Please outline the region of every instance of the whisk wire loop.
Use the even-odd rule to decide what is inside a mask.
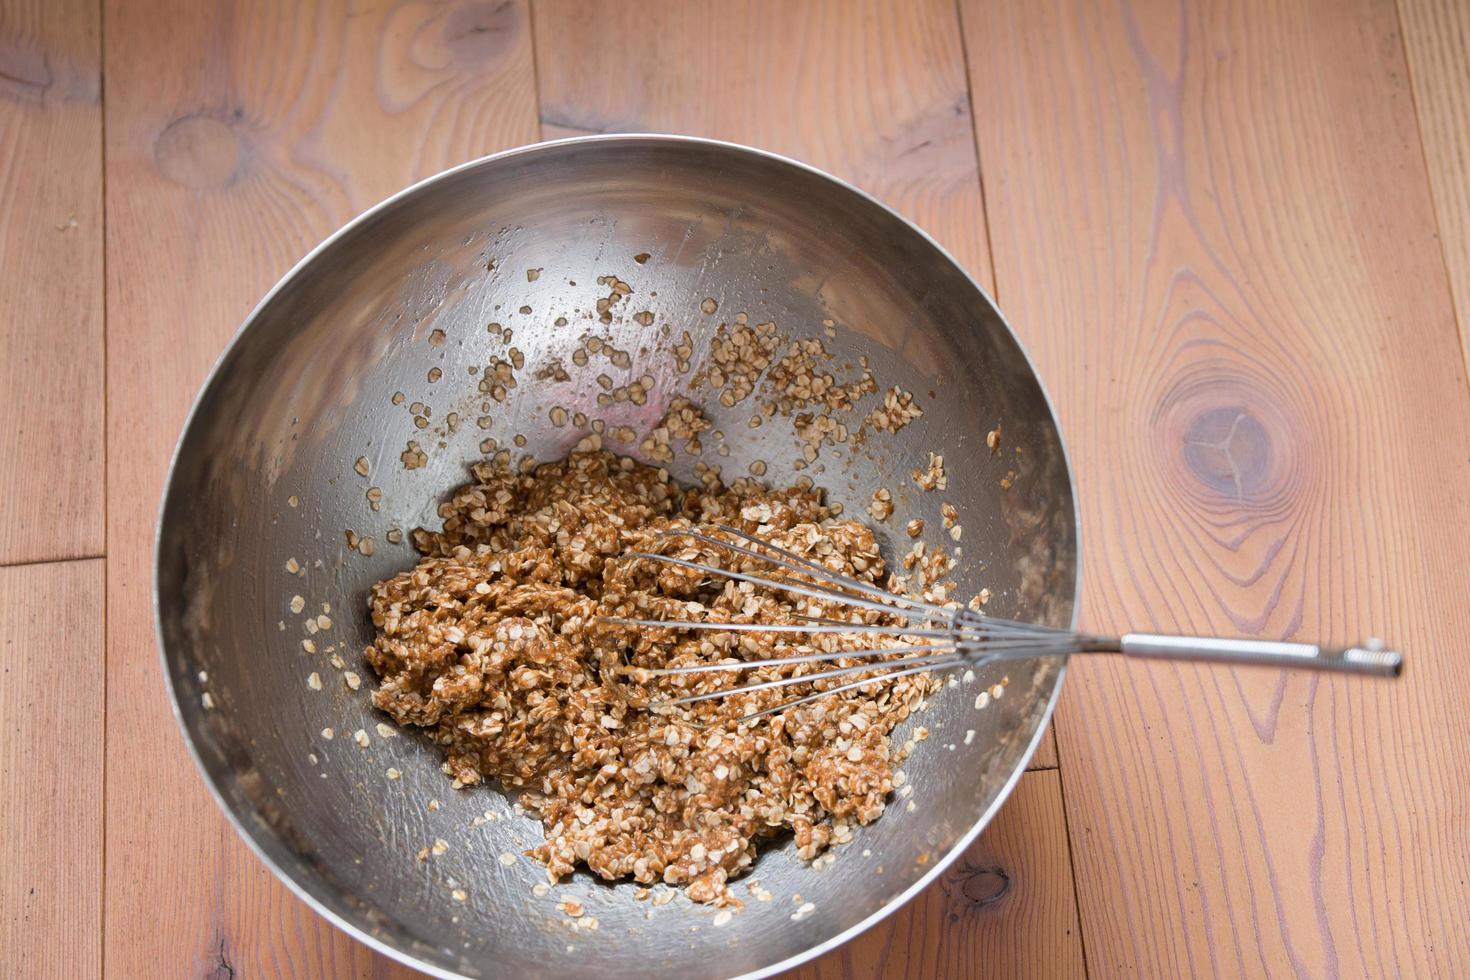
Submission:
[[[879,586],[833,571],[816,561],[738,528],[718,524],[713,530],[737,540],[728,540],[693,529],[667,529],[656,536],[661,539],[685,538],[773,568],[772,574],[759,574],[650,551],[633,555],[634,559],[665,563],[718,579],[742,582],[854,610],[898,618],[905,622],[851,622],[833,617],[797,613],[795,622],[769,623],[674,619],[604,618],[605,623],[630,627],[774,634],[898,637],[901,642],[848,650],[805,649],[798,653],[659,668],[625,668],[624,672],[651,678],[738,672],[772,666],[798,666],[848,660],[849,664],[656,701],[650,707],[674,708],[719,698],[861,675],[851,682],[811,693],[744,716],[746,722],[835,694],[931,670],[944,670],[1008,659],[1067,656],[1079,653],[1118,653],[1139,658],[1303,668],[1396,678],[1402,668],[1402,656],[1373,640],[1353,647],[1330,649],[1311,644],[1131,633],[1118,637],[1099,636],[1046,625],[989,617],[961,606],[892,593]]]

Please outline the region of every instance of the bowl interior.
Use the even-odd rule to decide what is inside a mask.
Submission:
[[[589,430],[548,420],[553,405],[605,422],[607,448],[632,454],[690,379],[676,350],[687,330],[696,371],[717,329],[741,312],[794,338],[821,338],[838,381],[856,377],[866,356],[879,386],[910,390],[925,414],[896,433],[870,431],[861,445],[829,445],[805,468],[789,416],[750,428],[761,391],[731,408],[696,392],[723,438],[707,437],[701,457],[678,452],[670,470],[690,482],[700,461],[733,478],[763,460],[768,484],[809,476],[852,513],[863,513],[875,488],[889,488],[896,512],[878,527],[889,559],[911,548],[904,524],[922,518],[928,546],[962,550],[954,575],[962,599],[988,587],[991,614],[1068,625],[1075,591],[1075,522],[1069,475],[1054,420],[1025,355],[984,294],[928,240],[874,201],[819,173],[751,150],[697,141],[626,136],[548,144],[466,165],[400,195],[340,232],[285,279],[254,314],[206,386],[180,444],[159,530],[157,600],[165,663],[185,732],[223,805],[275,870],[337,921],[428,969],[471,976],[560,974],[594,968],[601,977],[714,976],[759,971],[821,948],[922,884],[988,818],[1033,747],[1059,679],[1056,664],[1036,660],[982,668],[941,691],[897,735],[923,724],[931,734],[905,766],[914,790],[816,872],[780,844],[763,853],[753,874],[771,894],[722,924],[681,896],[660,907],[583,874],[537,897],[544,870],[527,859],[499,861],[541,840],[540,825],[494,787],[454,791],[439,770],[439,750],[412,732],[381,738],[360,651],[372,636],[364,599],[369,585],[416,560],[389,532],[437,524],[436,507],[491,439],[517,457],[559,458]],[[647,403],[598,404],[603,373],[617,385],[651,374]],[[488,366],[513,354],[525,360],[502,400],[480,388]],[[934,453],[943,455],[948,487],[924,493],[910,477]],[[593,336],[630,356],[627,368],[600,354],[579,365],[571,354]],[[563,895],[579,897],[599,928],[580,927],[555,908]],[[611,294],[610,275],[632,287],[604,323],[597,302]],[[956,507],[964,535],[955,543],[942,527],[941,503]],[[836,416],[854,430],[882,394]],[[424,861],[415,855],[438,839],[449,849]],[[349,533],[372,540],[371,555],[349,547]],[[304,621],[323,614],[331,624],[308,635]],[[1000,452],[987,448],[986,432],[1000,425]],[[795,894],[815,909],[795,920]],[[344,684],[344,670],[362,675],[360,690]]]

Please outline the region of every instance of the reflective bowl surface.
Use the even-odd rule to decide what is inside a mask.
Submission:
[[[914,806],[896,802],[819,872],[778,843],[762,853],[752,874],[774,895],[715,927],[715,910],[679,898],[659,908],[582,873],[538,898],[545,871],[528,859],[500,862],[542,839],[539,824],[493,786],[453,791],[433,745],[415,733],[380,738],[361,649],[372,637],[364,596],[372,583],[414,563],[410,547],[388,543],[388,530],[437,525],[436,504],[465,480],[485,438],[542,460],[562,457],[586,432],[547,421],[553,404],[634,431],[631,454],[691,377],[677,370],[674,344],[687,329],[699,364],[718,325],[742,311],[795,337],[823,337],[840,380],[866,355],[880,384],[912,390],[925,414],[896,434],[872,433],[861,447],[829,446],[801,473],[790,418],[747,427],[759,395],[730,409],[704,399],[729,456],[707,438],[703,460],[734,476],[763,459],[772,485],[809,475],[852,513],[862,515],[874,488],[889,487],[897,510],[879,529],[889,559],[911,547],[903,525],[922,517],[930,546],[955,547],[941,528],[941,502],[954,503],[963,528],[959,597],[990,589],[989,613],[1068,626],[1076,592],[1077,528],[1071,479],[1056,420],[1026,355],[988,297],[930,238],[874,200],[840,181],[789,160],[729,144],[675,137],[613,136],[544,143],[466,164],[408,189],[355,220],[299,263],[249,317],[203,389],[178,447],[158,527],[155,604],[165,669],[185,737],[221,806],[265,863],[314,907],[373,946],[435,974],[473,976],[711,977],[775,972],[829,949],[882,917],[934,878],[984,827],[1024,768],[1048,719],[1063,673],[1055,660],[984,667],[934,696],[895,736],[922,724],[932,732],[906,765]],[[513,346],[525,355],[517,386],[485,413],[479,377]],[[596,376],[608,370],[618,382],[649,373],[656,382],[647,404],[598,406]],[[571,361],[571,350],[594,334],[633,354],[632,372]],[[634,288],[609,325],[594,312],[608,274]],[[943,454],[948,488],[926,494],[909,477],[933,452]],[[600,927],[580,930],[555,905],[563,895],[579,898]],[[329,647],[363,678],[355,691],[329,663]],[[327,604],[331,626],[309,637],[302,624]],[[571,374],[563,383],[534,376],[555,359]],[[691,482],[695,459],[680,453],[669,469]],[[428,458],[413,470],[401,461],[411,439]],[[424,862],[415,854],[438,838],[449,850]],[[347,532],[373,539],[372,554],[349,548]],[[429,406],[427,428],[415,427],[413,402]],[[987,449],[986,433],[1002,426],[1000,453]],[[877,400],[870,395],[848,419],[852,428]],[[796,893],[815,909],[794,919]],[[368,488],[382,489],[380,509],[369,509]],[[978,696],[1004,682],[1002,698]]]

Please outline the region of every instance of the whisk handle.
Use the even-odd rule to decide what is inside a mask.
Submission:
[[[1345,648],[1325,648],[1315,644],[1278,641],[1128,633],[1119,640],[1119,650],[1128,657],[1320,670],[1381,677],[1397,677],[1402,669],[1402,655],[1376,640]]]

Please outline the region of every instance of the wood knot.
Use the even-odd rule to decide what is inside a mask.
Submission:
[[[25,45],[7,38],[0,38],[0,95],[8,96],[18,101],[38,102],[53,85],[54,76],[45,53],[39,49]]]
[[[1199,480],[1217,493],[1239,499],[1254,498],[1269,479],[1271,450],[1269,434],[1258,418],[1243,406],[1222,406],[1205,410],[1194,418],[1186,432],[1183,447],[1186,464]]]
[[[951,900],[949,919],[954,922],[994,905],[1002,900],[1011,890],[1011,877],[1005,868],[997,864],[978,865],[966,862],[962,867],[954,870],[947,876],[945,889]]]
[[[455,62],[463,66],[478,65],[495,60],[513,47],[521,29],[521,8],[510,0],[466,4],[452,11],[446,19],[442,39]]]
[[[235,980],[238,971],[230,962],[227,956],[227,949],[226,942],[222,937],[219,942],[217,950],[214,955],[215,961],[208,976],[208,980]]]
[[[988,906],[1000,900],[1009,892],[1011,885],[1011,878],[1005,869],[997,865],[979,869],[965,878],[961,885],[961,892],[968,900],[978,907]]]
[[[155,161],[161,173],[169,179],[186,187],[201,190],[228,186],[237,179],[244,159],[245,147],[234,121],[226,122],[212,115],[196,113],[176,118],[162,131],[155,143]]]
[[[1299,489],[1303,426],[1289,391],[1279,390],[1276,381],[1241,371],[1240,366],[1215,357],[1192,364],[1174,379],[1154,414],[1155,445],[1171,482],[1208,510],[1272,509],[1294,498]]]

